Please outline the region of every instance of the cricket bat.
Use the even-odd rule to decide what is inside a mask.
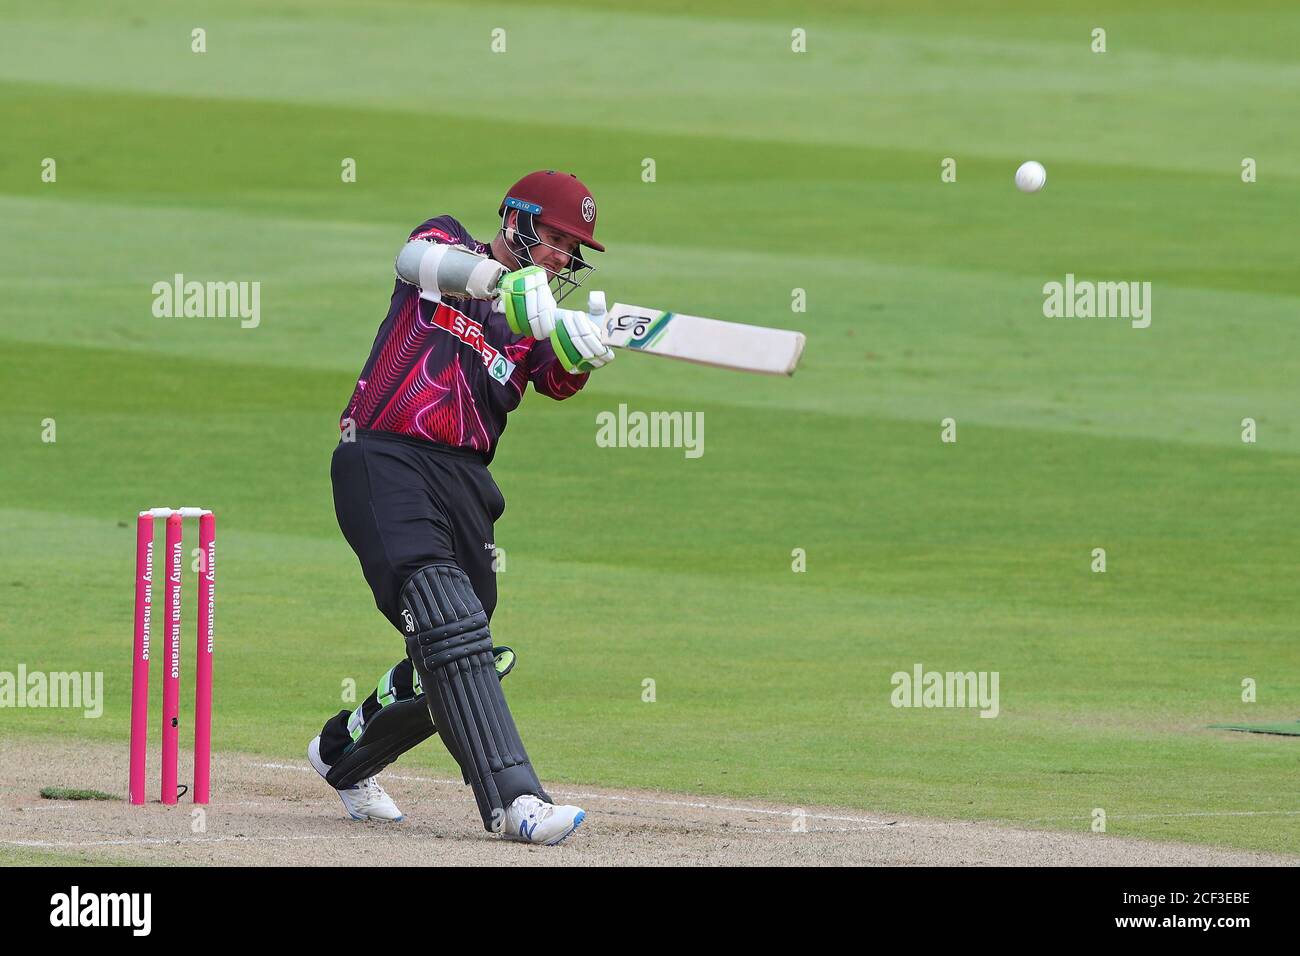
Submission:
[[[607,312],[604,324],[604,339],[609,346],[710,366],[757,373],[789,376],[794,373],[805,345],[805,336],[800,332],[728,322],[696,316],[616,303]]]
[[[793,375],[805,345],[805,335],[795,331],[755,326],[617,303],[603,317],[603,340],[609,346],[721,368],[775,375]],[[397,277],[420,288],[420,297],[438,303],[442,296],[492,298],[494,311],[502,310],[496,287],[505,267],[489,258],[459,247],[411,239],[400,252],[394,265]]]

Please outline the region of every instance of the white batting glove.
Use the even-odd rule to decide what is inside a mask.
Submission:
[[[554,312],[555,328],[550,337],[554,352],[566,370],[572,374],[581,374],[604,366],[615,359],[614,353],[604,342],[602,329],[606,310],[604,292],[593,291],[589,295],[588,305],[589,312],[575,311],[557,308]]]
[[[529,335],[536,339],[545,339],[554,332],[556,303],[545,270],[534,265],[504,275],[500,282],[500,301],[509,326],[518,335]]]

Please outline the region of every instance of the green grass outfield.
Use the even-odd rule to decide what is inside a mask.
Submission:
[[[449,212],[487,239],[503,188],[533,167],[575,169],[596,192],[606,254],[592,283],[615,299],[808,331],[805,367],[787,382],[623,355],[569,403],[528,395],[506,433],[493,470],[510,503],[496,535],[508,558],[493,633],[521,654],[508,692],[544,778],[1086,829],[1093,807],[1107,810],[1110,832],[1300,853],[1297,740],[1205,730],[1206,724],[1300,719],[1300,270],[1300,131],[1299,11],[1290,2],[1098,4],[1084,16],[1044,14],[1041,2],[968,5],[826,3],[818,6],[712,0],[587,6],[233,1],[186,13],[167,3],[22,5],[0,2],[0,448],[0,670],[104,670],[109,704],[99,721],[51,710],[0,710],[0,734],[126,741],[134,511],[149,504],[210,504],[220,514],[216,746],[296,760],[351,678],[365,689],[400,653],[334,523],[327,475],[337,419],[388,303],[393,256],[410,227]],[[1065,276],[1154,283],[1153,324],[1043,318],[1041,286]],[[705,453],[595,447],[595,414],[618,406],[705,412]],[[891,673],[926,669],[999,671],[1001,715],[891,707]],[[192,279],[261,281],[261,321],[153,318],[150,287],[180,271]],[[1010,176],[1029,157],[1049,168],[1043,194],[1019,195]],[[452,771],[445,751],[431,745],[401,764]],[[1109,53],[1089,52],[1094,26],[1107,28]],[[791,28],[808,30],[808,53],[790,53]],[[194,26],[207,29],[207,54],[188,52]],[[488,52],[492,28],[507,29],[507,53]],[[942,158],[958,160],[958,182],[939,182]],[[1108,572],[1090,573],[1092,548],[1107,548]],[[1242,158],[1258,160],[1259,182],[1240,182]],[[945,416],[958,420],[958,443],[939,442]],[[340,183],[342,158],[357,159],[358,182]],[[1258,443],[1240,441],[1244,417],[1258,421]],[[43,158],[57,159],[57,183],[40,182]],[[794,287],[807,290],[807,313],[790,313]],[[807,549],[807,573],[791,573],[793,548]],[[1258,702],[1240,701],[1245,677],[1258,681]],[[643,158],[656,159],[657,183],[640,181]],[[41,442],[43,419],[56,420],[57,442]],[[641,702],[643,679],[656,680],[657,702]]]
[[[0,846],[0,866],[18,866],[83,867],[87,866],[104,867],[133,865],[128,861],[83,853],[63,853],[29,849],[25,847]],[[157,865],[166,865],[165,861],[160,861]]]

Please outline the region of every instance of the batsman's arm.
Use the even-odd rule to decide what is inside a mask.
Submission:
[[[427,292],[435,292],[455,298],[495,299],[498,294],[500,281],[507,271],[504,266],[492,259],[472,252],[465,247],[416,239],[406,243],[397,256],[395,270],[398,278]]]
[[[495,310],[505,314],[509,327],[517,334],[543,339],[550,336],[555,327],[556,304],[544,270],[536,266],[527,266],[512,272],[495,260],[473,252],[461,245],[433,243],[418,239],[409,240],[399,253],[395,263],[395,270],[399,279],[420,288],[423,299],[440,302],[441,297],[491,300]]]
[[[563,400],[573,396],[584,387],[590,377],[588,373],[576,373],[567,371],[554,352],[549,340],[539,340],[528,353],[528,378],[537,392],[555,400]]]

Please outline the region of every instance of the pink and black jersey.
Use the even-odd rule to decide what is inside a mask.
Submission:
[[[504,315],[494,312],[489,301],[462,299],[433,302],[420,298],[418,288],[397,279],[388,314],[378,331],[372,350],[341,419],[341,429],[351,420],[358,429],[388,432],[477,451],[490,461],[506,424],[507,414],[519,405],[529,381],[540,392],[560,401],[573,395],[584,386],[589,375],[571,375],[560,365],[549,343],[511,332]],[[455,218],[443,216],[428,220],[411,233],[411,238],[460,245],[489,256],[490,247],[473,239]]]

